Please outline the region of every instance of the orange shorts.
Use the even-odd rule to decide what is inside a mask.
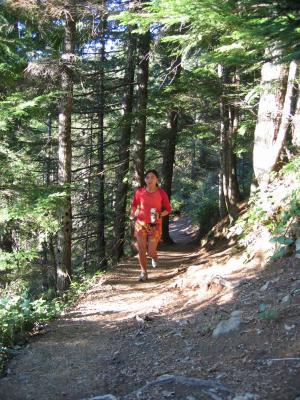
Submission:
[[[145,237],[149,240],[152,240],[159,241],[161,237],[162,233],[162,226],[161,224],[157,224],[152,226],[149,224],[145,223],[141,221],[136,221],[135,225],[135,229],[134,236],[137,238]]]

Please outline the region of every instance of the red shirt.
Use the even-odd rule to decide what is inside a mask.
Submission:
[[[132,203],[132,208],[139,208],[139,214],[136,221],[142,221],[147,224],[151,222],[150,216],[150,212],[151,208],[155,208],[158,213],[162,212],[164,210],[170,212],[171,208],[167,193],[163,189],[159,188],[154,192],[149,192],[144,188],[140,188],[135,192],[134,197]],[[156,222],[161,223],[161,219]]]

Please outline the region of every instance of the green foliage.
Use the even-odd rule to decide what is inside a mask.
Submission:
[[[201,334],[202,336],[206,336],[212,333],[214,329],[213,330],[213,326],[209,323],[205,323],[202,327],[201,330]]]
[[[50,235],[54,235],[58,229],[59,223],[57,219],[56,212],[58,208],[64,200],[67,194],[65,189],[52,186],[47,187],[40,183],[39,166],[37,162],[31,161],[24,150],[14,151],[10,149],[8,145],[0,145],[0,167],[3,179],[0,194],[0,240],[13,233],[15,238],[17,236],[18,246],[14,245],[9,249],[2,249],[0,252],[0,270],[10,269],[21,270],[25,271],[40,255],[42,243],[47,241]]]
[[[94,284],[101,274],[98,273],[92,276],[88,276],[77,281],[73,281],[68,291],[64,293],[63,297],[47,298],[47,294],[35,299],[31,297],[27,291],[19,288],[16,292],[3,294],[0,300],[0,372],[3,366],[3,362],[10,352],[10,348],[20,341],[27,332],[33,330],[35,326],[46,323],[55,317],[68,307],[74,304],[80,295],[87,290]]]
[[[32,248],[28,249],[21,249],[18,251],[10,252],[6,252],[0,249],[0,271],[2,271],[14,269],[18,271],[25,268],[38,258],[39,254],[37,249]]]
[[[287,246],[293,244],[295,238],[290,237],[289,229],[290,225],[295,221],[300,218],[300,189],[296,189],[290,192],[290,199],[289,203],[287,207],[282,209],[278,214],[272,221],[271,225],[273,228],[273,236],[272,241],[277,244],[275,253],[272,258],[274,260],[286,255],[287,251]]]
[[[208,225],[209,230],[216,221],[216,217],[219,215],[218,198],[218,193],[215,187],[210,190],[205,192],[204,191],[200,199],[197,211],[197,219],[200,227]]]
[[[15,92],[5,98],[0,104],[0,117],[1,115],[0,129],[2,132],[9,131],[16,122],[17,120],[18,125],[27,123],[30,128],[32,129],[39,119],[46,116],[49,111],[49,107],[57,101],[59,95],[58,90],[40,95],[36,95],[33,93]]]
[[[201,227],[211,223],[209,222],[215,219],[216,213],[218,216],[218,184],[216,181],[216,176],[213,174],[209,174],[207,178],[200,184],[198,189],[197,189],[191,194],[188,209],[194,217]]]
[[[64,192],[50,192],[51,190],[28,184],[28,186],[19,187],[18,196],[14,196],[14,190],[6,190],[0,194],[0,203],[2,207],[0,214],[0,237],[3,237],[13,230],[14,235],[18,237],[18,246],[12,251],[7,252],[3,251],[0,252],[0,269],[12,268],[24,268],[37,258],[41,248],[41,243],[47,240],[48,235],[55,234],[58,228],[58,221],[56,215],[56,210],[63,200],[65,196]],[[52,191],[56,189],[52,187]]]
[[[280,317],[279,311],[275,308],[270,309],[267,305],[262,303],[262,304],[259,305],[258,315],[258,319],[263,320],[270,322],[278,322]]]
[[[248,236],[262,225],[267,228],[271,235],[271,242],[275,243],[276,250],[272,258],[275,259],[286,255],[287,246],[293,243],[295,238],[291,237],[290,232],[290,226],[300,218],[300,162],[299,157],[295,157],[292,161],[285,165],[279,173],[272,173],[272,181],[269,185],[269,191],[262,193],[259,191],[252,195],[249,201],[249,208],[238,220],[234,226],[230,229],[231,233],[239,236],[240,244],[247,246]],[[279,203],[277,199],[279,193],[278,190],[283,191],[284,195]],[[284,182],[292,182],[289,186]],[[284,190],[281,186],[284,185]]]

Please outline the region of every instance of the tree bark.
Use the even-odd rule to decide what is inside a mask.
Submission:
[[[164,150],[163,159],[162,173],[163,177],[163,187],[171,200],[172,183],[173,175],[173,169],[175,158],[175,154],[177,139],[179,110],[175,108],[169,112],[169,125],[167,142],[166,142]],[[162,227],[162,240],[167,243],[173,243],[173,241],[169,234],[169,214],[163,218]]]
[[[42,277],[42,281],[43,289],[46,290],[50,287],[56,288],[56,278],[55,281],[50,277],[56,276],[56,271],[57,267],[54,263],[50,264],[49,255],[49,244],[50,238],[45,238],[42,243],[41,247],[42,247],[41,257]],[[46,124],[48,133],[47,142],[48,145],[46,151],[46,157],[44,163],[44,180],[47,187],[49,187],[51,182],[50,176],[51,172],[51,145],[50,145],[52,138],[52,117],[50,112]],[[50,265],[53,269],[50,274]]]
[[[197,163],[196,156],[196,138],[193,138],[192,142],[192,146],[191,163],[191,180],[196,180],[197,176],[197,170],[196,161]]]
[[[163,153],[162,178],[163,183],[163,187],[171,200],[172,189],[173,171],[175,155],[177,140],[179,111],[178,107],[174,107],[169,111],[168,118],[168,124],[167,137]],[[173,243],[173,241],[169,234],[169,214],[163,218],[162,227],[162,240],[167,243]],[[181,58],[177,57],[172,63],[171,67],[173,72],[173,78],[172,82],[176,83],[180,76],[181,70]]]
[[[254,174],[259,186],[263,188],[268,184],[271,172],[276,169],[277,163],[285,141],[291,121],[293,92],[297,70],[297,63],[291,62],[289,67],[284,64],[276,64],[270,61],[264,64],[262,68],[262,76],[261,80],[262,92],[259,104],[258,117],[254,137],[253,162]]]
[[[137,43],[138,68],[137,73],[137,96],[136,121],[134,133],[135,144],[133,152],[134,156],[133,162],[134,164],[134,187],[142,187],[144,183],[145,155],[145,139],[146,129],[147,111],[148,89],[149,65],[150,37],[150,33],[148,30],[146,33],[138,36]]]
[[[60,222],[60,229],[58,233],[57,256],[57,289],[59,293],[64,292],[70,285],[72,276],[71,255],[72,225],[71,187],[71,162],[72,158],[71,135],[71,119],[73,103],[73,82],[71,69],[74,58],[75,38],[75,31],[76,27],[75,22],[69,13],[67,17],[65,23],[64,54],[62,56],[63,69],[61,75],[61,84],[62,96],[59,107],[58,149],[59,168],[58,171],[58,183],[64,190],[64,197],[58,211],[58,215]]]
[[[219,176],[219,212],[220,216],[222,219],[228,215],[228,211],[226,205],[224,191],[224,187],[223,182],[224,180],[222,171],[220,171]]]
[[[133,87],[135,64],[135,46],[136,48],[135,38],[129,30],[127,66],[124,78],[124,93],[122,106],[123,114],[119,151],[118,167],[116,173],[116,191],[115,214],[115,224],[114,228],[116,241],[115,246],[116,251],[115,252],[116,258],[119,259],[124,255],[124,248],[125,232],[126,228],[125,224],[126,218],[126,204],[128,188],[129,159],[129,150],[131,137],[133,98]]]
[[[220,195],[224,197],[219,200],[220,208],[220,215],[224,217],[224,204],[225,202],[227,212],[231,220],[235,220],[238,215],[238,206],[237,206],[239,195],[238,185],[235,172],[235,168],[233,146],[234,138],[238,125],[238,117],[237,110],[234,104],[229,104],[228,93],[228,86],[231,82],[229,73],[223,66],[219,65],[218,70],[222,91],[220,103],[220,164],[221,170],[220,175],[220,183],[222,187],[219,191]]]
[[[298,155],[300,151],[300,84],[298,83],[299,84],[295,84],[296,100],[296,105],[294,114],[292,120],[292,143],[295,147],[295,150]],[[299,66],[297,63],[298,75],[299,77]]]
[[[97,182],[97,193],[98,202],[97,200],[98,215],[97,222],[98,220],[97,233],[97,261],[98,269],[102,269],[106,266],[105,231],[105,207],[104,186],[105,182],[104,177],[104,109],[105,105],[104,86],[104,74],[105,52],[105,35],[107,22],[105,16],[102,21],[101,34],[100,62],[99,85],[99,90],[98,123],[98,141],[97,145],[98,151],[98,159]]]
[[[86,187],[85,189],[86,191],[84,199],[85,200],[83,208],[86,209],[87,205],[90,207],[92,195],[92,168],[93,146],[93,117],[91,117],[90,126],[90,130],[89,147],[86,153],[84,162],[88,167]],[[90,241],[91,237],[90,224],[90,214],[91,213],[87,212],[86,217],[86,226],[84,242],[84,246],[83,267],[85,273],[92,270],[91,265],[92,265],[90,251]],[[97,240],[98,238],[98,231],[97,233]]]

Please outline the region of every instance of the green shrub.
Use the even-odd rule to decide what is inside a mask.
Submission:
[[[11,351],[10,347],[14,346],[22,337],[28,331],[32,330],[35,325],[47,322],[54,318],[66,308],[71,306],[78,299],[79,295],[87,290],[102,273],[98,273],[94,275],[72,283],[70,288],[61,298],[57,297],[50,300],[45,296],[35,299],[31,298],[28,291],[23,290],[18,293],[8,293],[0,299],[0,373],[3,366],[3,361]]]
[[[295,239],[290,236],[290,226],[300,218],[300,191],[299,187],[300,181],[300,158],[296,158],[281,169],[280,173],[272,173],[272,177],[273,182],[270,185],[270,192],[266,193],[260,193],[259,191],[253,195],[249,201],[249,208],[238,220],[234,226],[230,230],[231,234],[238,235],[240,244],[246,246],[248,242],[248,237],[262,225],[266,227],[270,233],[272,238],[271,241],[277,245],[273,257],[275,259],[286,255],[287,246],[291,245]],[[278,184],[280,180],[293,183],[289,186],[285,183],[285,190],[284,197],[279,203],[276,197],[278,194]],[[275,182],[275,190],[272,192],[272,184]]]

